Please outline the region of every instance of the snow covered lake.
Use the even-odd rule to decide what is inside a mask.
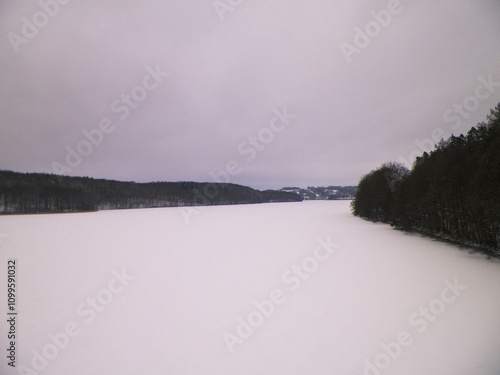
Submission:
[[[350,215],[348,201],[314,201],[310,202],[208,207],[185,221],[180,208],[147,209],[76,214],[14,216],[0,216],[1,279],[7,279],[7,259],[16,258],[16,369],[7,365],[7,289],[4,282],[0,292],[3,308],[0,374],[193,375],[207,374],[222,375],[340,375],[377,374],[431,375],[500,375],[500,263],[486,260],[483,256],[464,253],[453,246],[393,230],[387,225],[370,223]]]

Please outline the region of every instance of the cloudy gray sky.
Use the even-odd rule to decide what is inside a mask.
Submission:
[[[340,184],[356,184],[361,176],[386,161],[408,161],[428,145],[432,137],[460,134],[481,120],[500,100],[500,3],[495,0],[429,0],[373,1],[297,0],[250,1],[226,0],[115,0],[97,1],[11,0],[0,3],[0,169],[28,172],[44,172],[139,181],[210,181],[230,164],[230,181],[258,188]],[[275,119],[285,108],[289,118]]]

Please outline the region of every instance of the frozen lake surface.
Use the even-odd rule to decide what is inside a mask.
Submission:
[[[0,217],[1,276],[6,279],[7,259],[17,258],[16,369],[9,367],[4,354],[0,362],[1,374],[89,374],[276,375],[355,375],[359,374],[450,375],[500,375],[500,263],[487,261],[484,257],[461,252],[453,246],[397,231],[386,225],[370,223],[350,215],[348,201],[313,201],[309,202],[207,207],[186,222],[179,208],[148,209],[75,214],[16,216]],[[6,286],[0,290],[4,313],[2,321],[2,353],[7,343]]]

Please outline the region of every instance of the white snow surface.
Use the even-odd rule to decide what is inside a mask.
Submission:
[[[144,209],[73,214],[0,216],[1,280],[6,280],[8,258],[17,258],[16,369],[7,365],[7,283],[1,282],[1,374],[100,375],[226,374],[231,375],[355,375],[359,374],[450,375],[500,375],[500,263],[461,251],[454,246],[394,230],[388,225],[371,223],[350,215],[349,201],[306,201],[308,202],[205,207],[186,222],[179,208]],[[272,294],[282,302],[269,307],[265,317],[253,303],[271,299]],[[239,331],[247,334],[250,327],[252,334],[246,338],[238,337],[238,325],[250,315],[255,326],[239,327]],[[308,268],[303,273],[304,280],[292,274],[294,265]],[[339,245],[322,248],[318,239]],[[116,277],[117,273],[134,279],[120,282]],[[69,324],[73,336],[60,335]],[[52,334],[60,338],[59,348],[53,343]],[[87,299],[96,299],[97,309],[91,307]],[[228,337],[236,338],[237,342],[227,343]],[[315,254],[323,260],[311,260]],[[430,309],[426,316],[421,308]],[[405,345],[396,343],[400,337]]]

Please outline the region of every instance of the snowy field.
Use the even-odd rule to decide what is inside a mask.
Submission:
[[[431,375],[500,375],[500,263],[460,251],[449,245],[392,230],[388,225],[370,223],[350,215],[348,201],[317,201],[313,202],[207,207],[186,222],[179,208],[108,211],[94,213],[0,217],[1,278],[7,280],[7,259],[16,258],[16,368],[8,367],[7,283],[1,283],[1,374],[100,375],[174,374],[185,375],[344,375],[378,374]]]

